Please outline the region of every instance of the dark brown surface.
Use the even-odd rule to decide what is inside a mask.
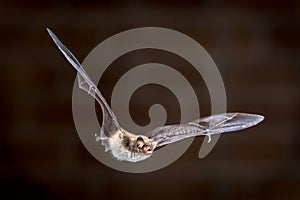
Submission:
[[[238,1],[232,0],[218,3],[214,1],[163,1],[93,1],[89,0],[63,3],[48,1],[7,1],[0,4],[0,65],[2,70],[0,113],[1,120],[0,153],[1,196],[25,198],[60,199],[111,199],[116,198],[129,199],[159,199],[163,198],[184,199],[300,199],[300,133],[299,128],[300,92],[299,88],[300,66],[300,2],[295,0],[281,1]],[[129,174],[110,169],[93,158],[87,151],[79,139],[73,122],[71,104],[73,82],[76,74],[59,53],[45,30],[46,26],[51,28],[74,53],[81,62],[92,48],[108,37],[125,30],[145,26],[166,27],[187,34],[204,46],[214,60],[222,74],[226,86],[228,110],[261,113],[266,116],[266,120],[259,126],[239,133],[222,136],[212,152],[206,158],[199,160],[197,155],[202,139],[197,139],[183,157],[164,169],[146,174]],[[118,65],[131,66],[141,62],[129,54],[128,57],[116,63],[99,85],[105,97],[110,97],[115,80],[111,80],[112,74],[118,72]],[[138,124],[143,124],[147,122],[145,105],[150,106],[152,97],[146,102],[138,92],[131,104],[132,114]],[[179,63],[174,55],[162,55],[156,52],[147,52],[142,54],[146,62],[153,59],[162,59],[165,64]],[[200,106],[204,114],[209,114],[208,92],[201,82],[196,92],[201,101]],[[168,122],[176,122],[179,118],[172,106],[179,106],[173,96],[167,92],[162,95],[173,100],[163,102],[173,114],[168,118]],[[193,82],[197,80],[189,71]],[[153,100],[158,100],[154,91]],[[143,87],[152,91],[156,89]]]

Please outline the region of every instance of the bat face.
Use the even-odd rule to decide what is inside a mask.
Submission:
[[[136,135],[128,132],[124,130],[123,130],[116,133],[106,140],[109,142],[105,145],[108,146],[108,150],[111,150],[112,156],[121,161],[126,161],[135,162],[143,160],[149,158],[152,154],[155,148],[157,143],[152,141],[152,140],[147,137],[143,135]]]
[[[118,123],[115,115],[98,89],[81,65],[72,53],[67,49],[50,29],[46,29],[59,49],[72,66],[78,71],[79,88],[85,91],[94,98],[100,105],[103,112],[103,120],[100,135],[96,135],[96,141],[102,141],[102,145],[105,147],[105,151],[111,151],[113,157],[121,161],[135,162],[144,160],[150,157],[155,149],[155,148],[175,142],[186,138],[198,136],[208,136],[209,138],[208,142],[210,142],[211,135],[242,130],[256,125],[261,122],[264,118],[262,115],[243,113],[223,113],[198,119],[187,124],[168,125],[156,128],[145,135],[150,136],[138,135],[129,132],[120,127]]]
[[[153,151],[155,147],[153,143],[148,137],[141,135],[136,135],[133,137],[128,137],[126,134],[124,137],[123,135],[122,143],[124,147],[133,152],[143,154],[152,154]]]

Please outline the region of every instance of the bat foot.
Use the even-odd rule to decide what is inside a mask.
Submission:
[[[210,143],[211,141],[211,134],[208,133],[206,136],[208,136],[208,142],[206,143]]]
[[[94,135],[97,143],[98,142],[101,140],[101,141],[109,139],[107,137],[103,137],[99,136],[96,132]]]
[[[96,132],[95,135],[96,142],[98,142],[102,139],[101,138]]]

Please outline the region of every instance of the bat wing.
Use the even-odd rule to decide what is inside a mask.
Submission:
[[[216,134],[241,130],[251,127],[261,122],[264,118],[263,116],[255,114],[237,113],[222,113],[224,114],[219,114],[198,119],[187,124],[169,125],[156,128],[148,133],[147,132],[147,136],[155,142],[157,142],[157,147],[172,143],[180,140],[195,136],[206,135],[210,137],[211,135]]]
[[[78,78],[79,88],[85,91],[90,95],[96,99],[96,100],[100,105],[102,110],[103,116],[102,130],[100,138],[107,137],[109,137],[119,129],[120,129],[120,127],[118,123],[115,115],[100,92],[97,87],[92,81],[84,69],[73,54],[65,47],[57,37],[51,30],[47,28],[47,30],[49,34],[57,46],[64,56],[69,62],[77,71],[79,75],[78,74]]]
[[[179,124],[177,125],[171,125],[159,127],[156,128],[146,134],[153,142],[157,142],[156,148],[165,145],[184,139],[195,136],[204,135],[205,135],[206,131],[204,128],[199,127],[187,124]]]

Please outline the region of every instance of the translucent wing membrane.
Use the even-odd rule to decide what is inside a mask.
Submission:
[[[165,145],[184,139],[195,136],[206,135],[204,134],[208,131],[203,128],[198,127],[187,124],[180,124],[176,125],[170,125],[166,126],[158,127],[147,133],[146,135],[155,142],[157,142],[157,146],[155,147],[159,147]]]
[[[158,143],[157,147],[161,146],[178,141],[179,140],[195,136],[206,135],[210,137],[210,135],[242,130],[253,126],[261,122],[264,118],[263,116],[255,114],[237,113],[222,113],[224,114],[219,114],[211,116],[198,119],[187,124],[177,125],[172,125],[160,127],[157,128],[148,133],[147,136],[154,141]]]
[[[207,128],[212,132],[215,134],[219,133],[236,131],[248,128],[253,126],[257,124],[263,120],[264,118],[263,116],[255,114],[239,113],[223,113],[198,119],[189,123],[189,124],[199,126],[203,126]]]
[[[96,99],[96,101],[101,105],[103,115],[102,132],[100,133],[105,134],[100,136],[101,137],[109,137],[114,133],[120,128],[114,113],[113,112],[100,92],[97,87],[92,81],[84,69],[75,57],[61,42],[51,30],[47,28],[47,30],[49,34],[57,46],[64,56],[77,71],[79,75],[78,74],[78,78],[79,88],[85,91],[90,95]]]

